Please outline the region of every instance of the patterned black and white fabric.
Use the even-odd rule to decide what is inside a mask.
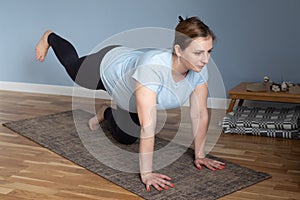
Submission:
[[[221,123],[222,128],[224,133],[232,133],[263,136],[276,137],[296,139],[300,139],[300,106],[297,106],[289,108],[281,108],[269,107],[265,108],[259,107],[252,107],[240,106],[242,107],[237,107],[231,112],[226,115],[223,119]]]

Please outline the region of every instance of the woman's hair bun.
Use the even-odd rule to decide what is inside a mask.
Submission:
[[[181,22],[185,20],[183,19],[182,16],[177,17],[179,18],[179,22]]]

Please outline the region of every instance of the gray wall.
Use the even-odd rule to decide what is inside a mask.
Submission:
[[[271,79],[278,82],[284,80],[296,82],[300,82],[299,74],[300,53],[299,48],[300,42],[299,38],[300,32],[299,22],[300,16],[300,1],[296,0],[157,0],[25,0],[0,0],[0,21],[1,33],[0,42],[0,65],[1,69],[0,81],[19,82],[58,85],[74,85],[61,67],[51,51],[43,64],[36,62],[34,56],[35,46],[42,33],[47,29],[52,29],[61,35],[72,41],[78,50],[79,54],[83,55],[89,52],[102,41],[113,35],[130,29],[144,27],[160,27],[172,29],[176,26],[178,15],[187,16],[197,15],[207,23],[214,31],[218,38],[212,56],[221,73],[227,90],[242,81],[261,81],[265,75],[269,75]]]

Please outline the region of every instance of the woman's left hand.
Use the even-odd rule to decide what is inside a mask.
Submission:
[[[196,167],[200,170],[202,169],[202,165],[206,166],[209,170],[210,169],[214,171],[219,169],[220,170],[224,169],[225,167],[225,163],[215,160],[214,160],[207,158],[198,158],[194,160],[194,163]]]

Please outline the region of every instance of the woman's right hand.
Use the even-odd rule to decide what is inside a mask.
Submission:
[[[150,173],[142,173],[141,176],[142,181],[146,186],[147,191],[150,192],[150,187],[152,186],[159,191],[161,191],[164,189],[168,190],[169,188],[169,186],[173,188],[174,186],[174,184],[170,182],[171,178],[165,175],[156,173],[152,173],[148,172]]]

